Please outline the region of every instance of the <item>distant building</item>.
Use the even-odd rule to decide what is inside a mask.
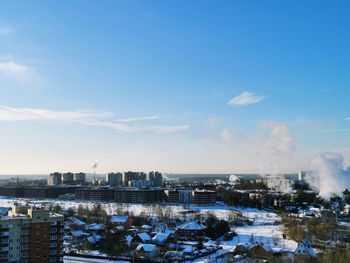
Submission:
[[[129,181],[129,185],[128,185],[129,187],[140,188],[150,188],[151,186],[151,182],[148,180],[131,180],[133,181]]]
[[[62,176],[62,184],[74,184],[74,174],[70,172],[66,172],[68,173],[63,173]]]
[[[106,175],[106,182],[108,185],[115,186],[121,186],[122,184],[123,178],[123,174],[118,172],[118,173],[111,172]]]
[[[215,191],[207,190],[201,190],[195,189],[197,190],[187,189],[176,189],[172,190],[165,190],[166,201],[169,203],[176,204],[185,204],[206,205],[212,205],[216,203],[216,193]]]
[[[62,184],[62,174],[58,172],[53,172],[55,173],[51,173],[48,177],[47,184],[50,186],[58,185]]]
[[[76,198],[76,199],[85,200],[104,201],[112,201],[114,198],[114,190],[107,187],[87,187],[85,188],[77,188],[75,192]]]
[[[157,171],[153,171],[149,173],[149,179],[151,183],[151,185],[157,187],[161,187],[163,182],[163,178],[161,173]]]
[[[125,188],[117,188],[119,189],[115,189],[115,200],[116,202],[127,203],[159,203],[164,202],[164,190],[158,189],[147,189]]]
[[[215,191],[207,190],[201,190],[195,189],[197,190],[192,191],[192,203],[196,205],[212,205],[216,203],[216,193]]]
[[[77,184],[84,184],[86,180],[86,175],[85,173],[79,172],[80,173],[75,173],[74,176],[74,182]]]
[[[113,227],[122,226],[125,228],[127,228],[131,227],[132,223],[132,220],[130,216],[128,215],[112,215],[110,221]]]
[[[316,255],[314,250],[311,246],[307,240],[302,240],[304,241],[299,242],[297,247],[294,253],[295,256],[308,257],[315,257]]]
[[[129,186],[129,182],[132,181],[146,180],[147,178],[146,173],[140,172],[135,172],[129,171],[124,173],[124,184],[125,186]]]
[[[204,238],[205,234],[206,226],[205,226],[200,223],[196,221],[190,221],[192,222],[187,222],[177,227],[176,234],[176,235],[179,239],[192,240],[196,240]]]
[[[38,263],[57,262],[63,262],[63,230],[64,226],[63,222],[64,218],[63,215],[53,214],[46,210],[40,210],[35,208],[14,206],[7,216],[0,218],[0,238],[1,242],[0,257],[0,262],[34,262]]]

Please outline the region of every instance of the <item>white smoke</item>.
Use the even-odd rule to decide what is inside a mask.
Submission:
[[[310,167],[310,172],[306,173],[305,179],[313,189],[318,190],[321,197],[328,199],[334,195],[340,196],[345,189],[350,187],[350,167],[344,169],[344,157],[336,153],[329,152],[321,154],[312,160]]]
[[[231,183],[235,183],[238,179],[239,181],[239,177],[233,174],[231,175],[230,175],[229,180]]]
[[[261,150],[258,151],[259,168],[262,175],[269,175],[268,180],[268,187],[274,188],[283,192],[291,192],[291,187],[288,183],[284,178],[283,173],[292,168],[294,159],[295,143],[294,137],[291,133],[286,125],[282,123],[273,123],[266,125],[268,132],[267,138],[265,138],[262,144]]]
[[[98,161],[94,161],[92,165],[93,170],[96,170],[98,166]]]

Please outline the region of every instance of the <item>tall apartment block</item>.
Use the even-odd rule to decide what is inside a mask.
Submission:
[[[58,185],[62,184],[62,174],[58,172],[54,172],[49,175],[47,183],[49,186]]]
[[[121,186],[122,184],[123,178],[123,174],[118,172],[117,173],[111,172],[106,175],[106,181],[108,185],[115,186]]]
[[[70,185],[68,184],[73,184],[74,182],[74,174],[71,172],[66,172],[68,173],[63,173],[62,176],[62,183],[65,184]]]
[[[158,187],[162,186],[163,180],[162,174],[160,172],[156,171],[153,171],[149,173],[149,180],[151,181],[151,185],[154,186]]]
[[[129,182],[132,181],[139,181],[146,180],[147,174],[143,172],[135,172],[129,171],[124,173],[124,184],[125,186],[129,186]]]
[[[82,172],[78,172],[80,173],[75,173],[74,176],[74,182],[77,184],[84,184],[86,179],[86,174]]]
[[[63,262],[63,238],[64,216],[57,214],[53,214],[46,210],[41,210],[24,206],[13,206],[12,210],[8,212],[7,216],[0,217],[0,262],[42,263],[55,262]]]

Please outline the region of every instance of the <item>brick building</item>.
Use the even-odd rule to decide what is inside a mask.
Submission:
[[[41,210],[33,208],[21,206],[14,206],[11,211],[8,212],[8,215],[0,218],[0,262],[18,262],[27,263],[34,262],[38,263],[57,262],[63,262],[63,226],[64,216],[50,213],[48,210]]]

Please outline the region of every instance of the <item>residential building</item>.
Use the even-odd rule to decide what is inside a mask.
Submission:
[[[129,186],[129,181],[140,180],[146,180],[146,173],[140,172],[135,172],[129,171],[124,173],[124,184],[125,186]]]
[[[85,188],[77,188],[75,192],[76,198],[77,199],[85,200],[104,201],[112,201],[114,198],[114,190],[108,187],[87,187]]]
[[[47,183],[49,186],[58,185],[62,184],[62,174],[58,172],[53,172],[55,173],[51,173],[48,177],[48,179]]]
[[[161,187],[163,182],[163,178],[161,173],[157,171],[153,171],[149,173],[149,179],[151,183],[151,185],[157,187]]]
[[[122,185],[123,177],[122,173],[116,172],[118,173],[111,172],[106,175],[106,182],[108,185],[115,186],[120,186]]]
[[[74,176],[74,182],[77,184],[84,184],[86,180],[86,174],[82,172],[78,172],[80,173],[75,173]]]
[[[160,189],[143,189],[131,188],[127,188],[123,187],[125,188],[119,188],[115,189],[115,200],[116,202],[127,203],[159,203],[164,202],[164,190]]]
[[[212,205],[216,203],[216,193],[215,191],[207,190],[201,190],[197,189],[192,191],[192,203],[196,205]]]
[[[0,218],[0,262],[34,262],[38,263],[57,262],[63,262],[63,252],[62,248],[63,244],[63,223],[64,217],[61,215],[51,213],[47,210],[42,210],[34,208],[22,206],[13,206],[11,211],[8,212],[8,215]]]
[[[62,176],[62,184],[74,184],[74,174],[70,172],[66,172],[68,173],[63,173]]]

